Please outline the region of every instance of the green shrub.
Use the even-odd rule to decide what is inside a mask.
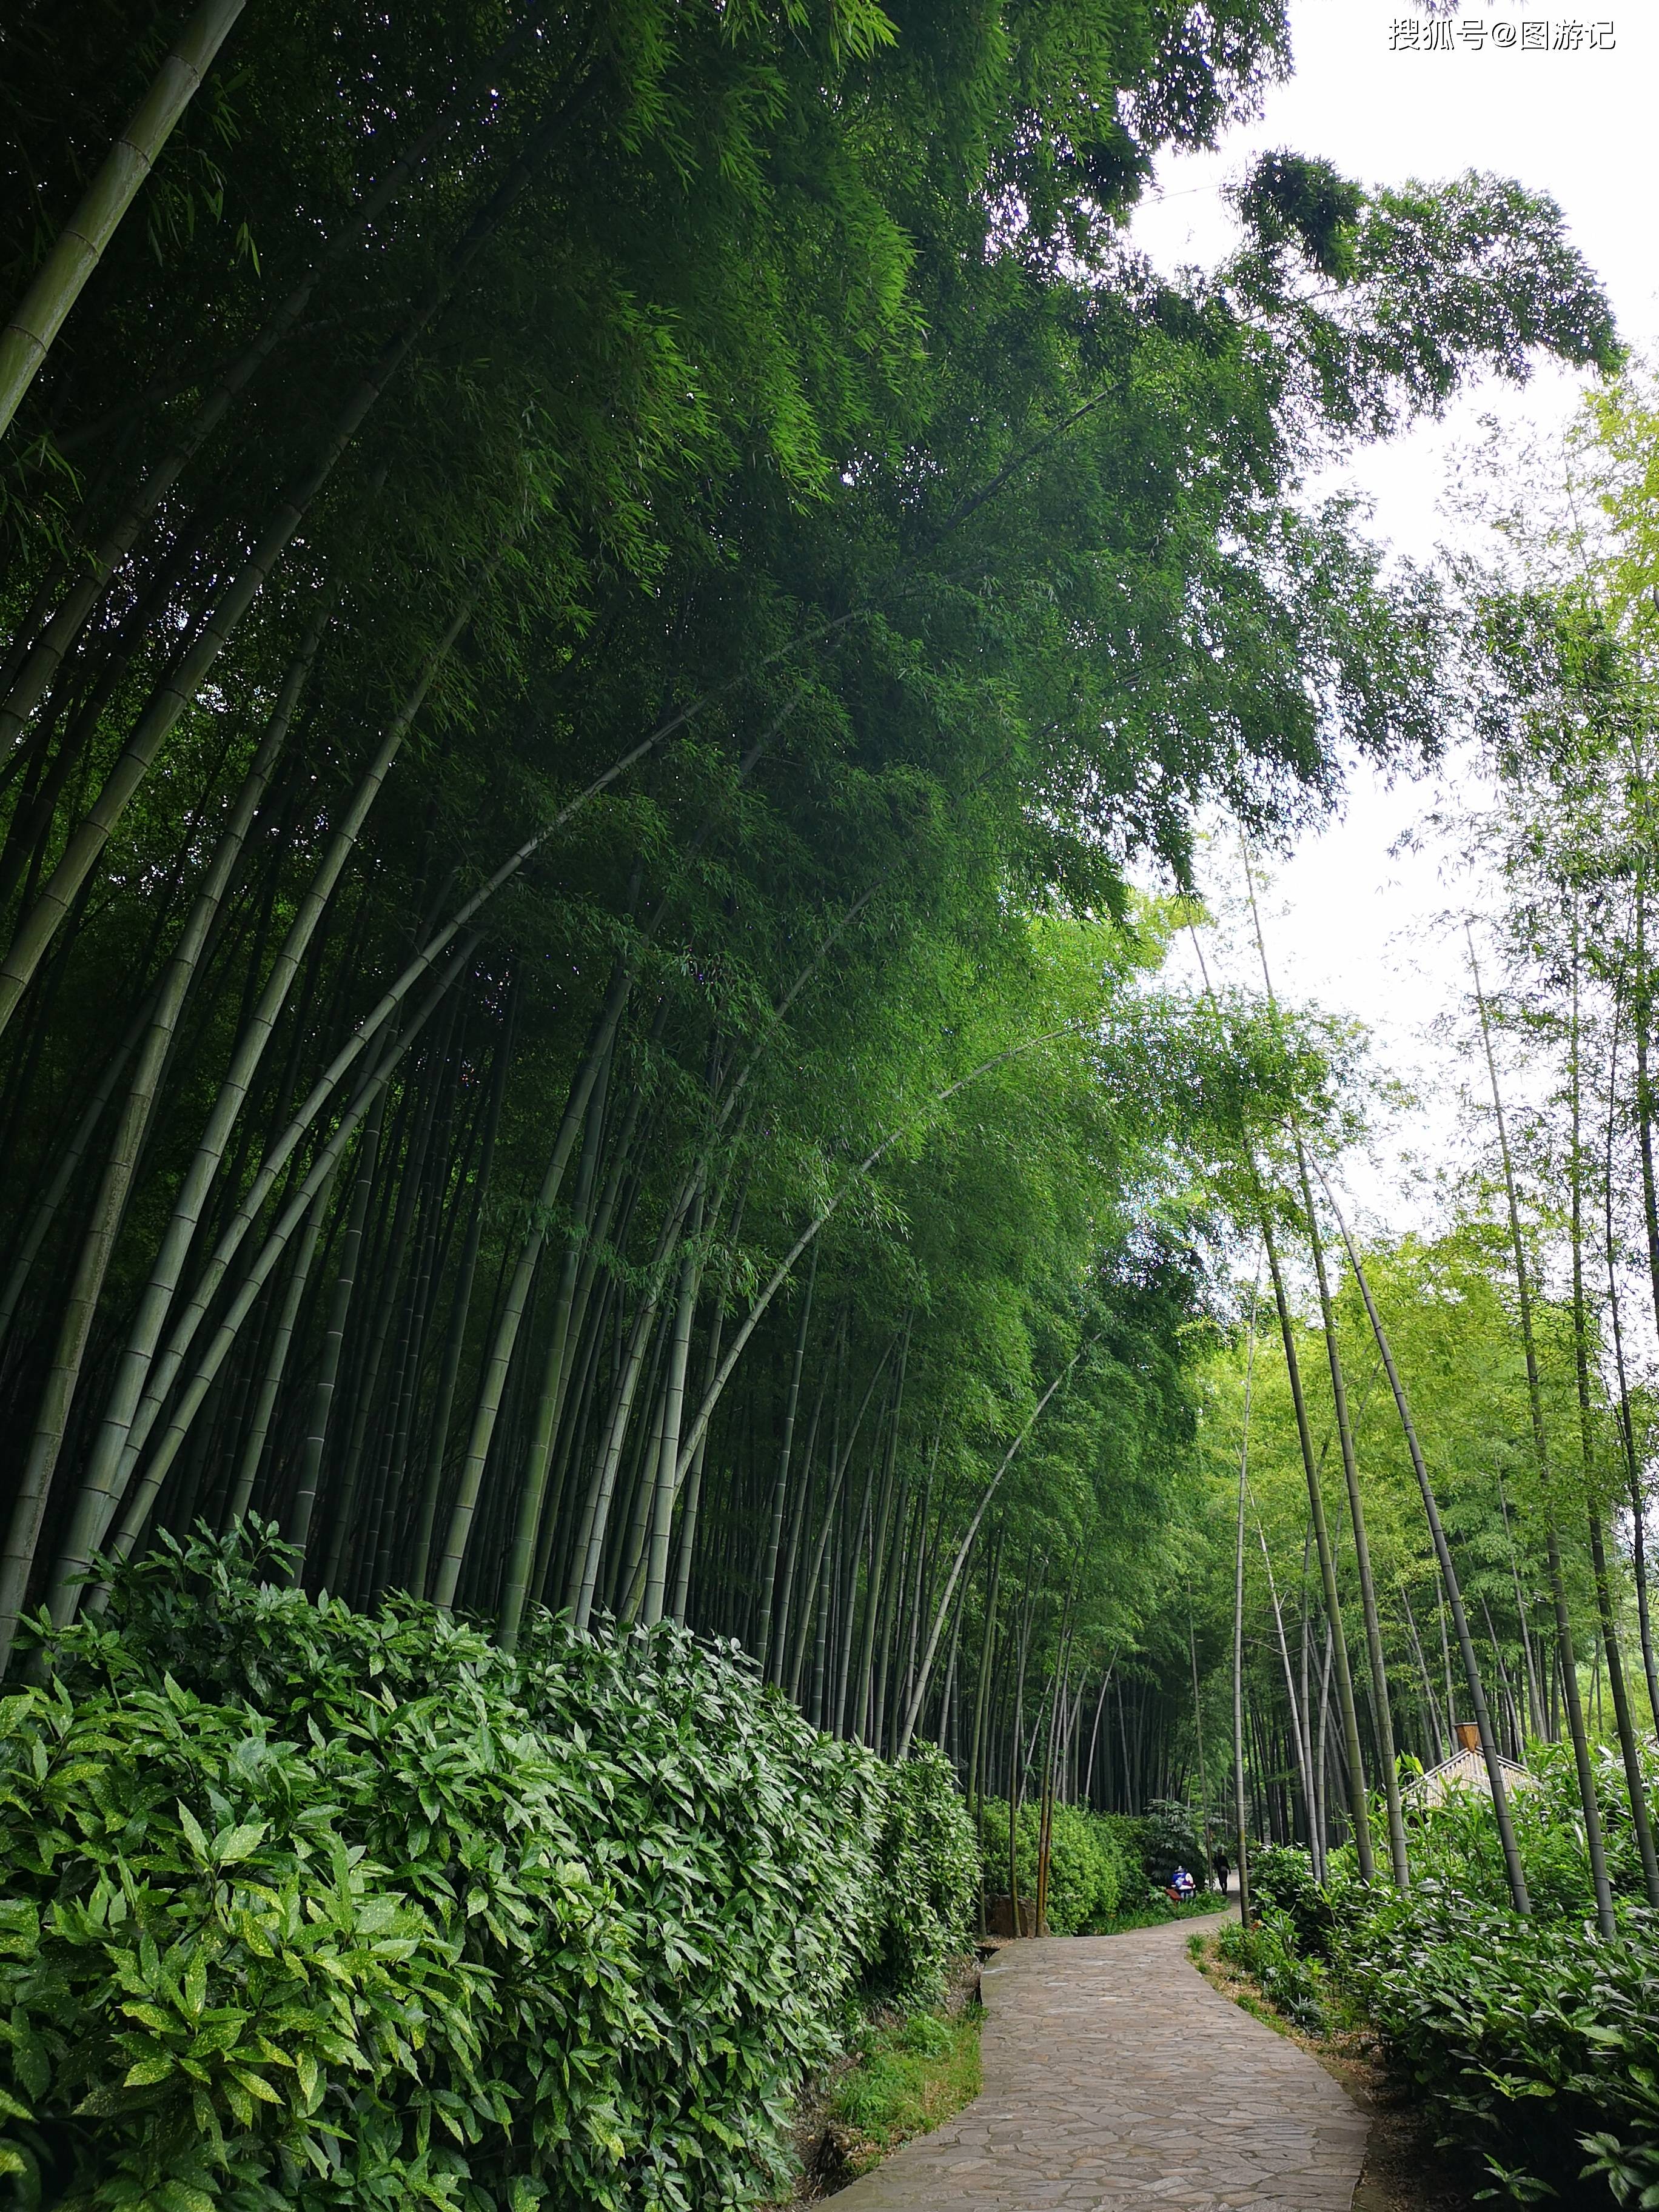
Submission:
[[[1344,2001],[1364,2013],[1445,2130],[1483,2163],[1494,2194],[1527,2203],[1554,2193],[1572,2203],[1659,2203],[1659,1923],[1629,1893],[1639,1885],[1627,1796],[1616,1755],[1599,1749],[1595,1772],[1619,1887],[1619,1935],[1608,1941],[1595,1932],[1593,1894],[1569,1747],[1532,1747],[1536,1787],[1514,1792],[1510,1802],[1534,1912],[1524,1921],[1511,1911],[1491,1801],[1470,1790],[1416,1814],[1410,1835],[1413,1888],[1402,1894],[1383,1881],[1361,1886],[1346,1850],[1333,1854],[1331,1881],[1319,1893],[1300,1854],[1263,1852],[1255,1871],[1274,1937],[1289,1931],[1302,1955],[1325,1950]]]
[[[1564,1743],[1530,1745],[1528,1756],[1536,1786],[1510,1791],[1511,1814],[1534,1914],[1538,1918],[1579,1920],[1595,1911],[1572,1748]],[[1413,1872],[1500,1908],[1508,1905],[1509,1893],[1501,1847],[1487,1797],[1475,1790],[1460,1790],[1413,1820],[1411,1843]],[[1621,1759],[1615,1746],[1592,1745],[1591,1757],[1613,1892],[1635,1900],[1644,1898],[1644,1881]],[[1639,1740],[1651,1812],[1659,1787],[1659,1747],[1650,1736]]]
[[[1182,1801],[1155,1800],[1148,1807],[1144,1820],[1143,1856],[1148,1878],[1158,1888],[1167,1887],[1177,1866],[1185,1866],[1202,1889],[1209,1881],[1209,1864],[1196,1830],[1192,1808]]]
[[[1123,1814],[1100,1814],[1094,1816],[1115,1843],[1125,1869],[1126,1898],[1142,1882],[1150,1884],[1152,1878],[1147,1868],[1146,1856],[1148,1841],[1146,1820],[1145,1815]]]
[[[1448,2129],[1480,2157],[1500,2191],[1525,2203],[1557,2191],[1570,2203],[1588,2202],[1582,2177],[1598,2177],[1621,2205],[1659,2203],[1659,1958],[1650,1926],[1638,1926],[1608,1942],[1577,1925],[1545,1925],[1433,1884],[1404,1895],[1380,1887],[1340,1914],[1334,1954],[1346,1984]]]
[[[924,1744],[901,1766],[885,1768],[883,1815],[877,1845],[880,1874],[872,1936],[865,1942],[866,1984],[874,1994],[898,2001],[928,2001],[943,1993],[949,1961],[969,1948],[981,1868],[975,1831],[950,1763],[938,1746]]]
[[[750,1668],[672,1628],[590,1638],[538,1620],[518,1661],[427,1608],[398,1603],[370,1619],[256,1580],[236,1545],[193,1542],[120,1576],[105,1625],[81,1626],[53,1649],[58,1679],[5,1701],[0,1741],[0,2170],[17,2174],[22,2197],[122,2212],[351,2212],[392,2206],[675,2208],[742,2204],[779,2186],[795,2086],[836,2052],[859,1984],[926,1989],[966,1922],[975,1874],[969,1824],[937,1753],[898,1770],[816,1732]]]
[[[1252,1848],[1249,1870],[1252,1907],[1264,1913],[1273,1911],[1284,1914],[1291,1923],[1297,1949],[1312,1958],[1325,1957],[1333,1919],[1331,1905],[1314,1875],[1311,1855],[1298,1847],[1267,1844]]]
[[[1097,1929],[1111,1921],[1123,1902],[1133,1899],[1137,1886],[1111,1825],[1101,1816],[1077,1806],[1058,1805],[1054,1808],[1047,1905],[1048,1927],[1054,1935],[1066,1935]],[[1006,1886],[1008,1856],[1008,1808],[1005,1801],[988,1800],[983,1809],[986,1881],[999,1892]],[[1033,1802],[1020,1807],[1016,1848],[1021,1900],[1036,1900],[1041,1809]]]
[[[1222,1956],[1255,1978],[1269,2002],[1285,2016],[1310,2033],[1328,2033],[1330,2023],[1326,1968],[1319,1960],[1304,1957],[1298,1949],[1297,1927],[1288,1913],[1269,1904],[1248,1929],[1237,1920],[1228,1921],[1218,1934],[1217,1942]]]

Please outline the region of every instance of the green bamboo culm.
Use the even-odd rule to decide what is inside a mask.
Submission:
[[[1465,926],[1484,1055],[1489,1079],[1499,1152],[1527,1382],[1527,1395],[1535,1464],[1543,1504],[1547,1559],[1555,1613],[1564,1695],[1599,1927],[1603,1936],[1612,1937],[1615,1925],[1603,1830],[1578,1680],[1574,1634],[1552,1490],[1552,1471],[1533,1319],[1530,1289],[1516,1181],[1492,1036],[1488,1008],[1474,948],[1472,926]]]
[[[100,171],[61,229],[49,255],[0,333],[0,436],[3,436],[66,319],[183,113],[191,100],[245,6],[245,0],[204,0],[161,65],[143,99],[120,132]]]

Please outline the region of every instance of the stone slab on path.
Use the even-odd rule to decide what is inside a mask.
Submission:
[[[836,2197],[836,2212],[1350,2212],[1370,2124],[1336,2081],[1302,2050],[1239,2008],[1200,1977],[1185,1953],[1188,1936],[1215,1923],[1189,1920],[1117,1936],[1021,1941],[1002,1948],[984,1971],[983,2092],[953,2120],[909,2143]]]

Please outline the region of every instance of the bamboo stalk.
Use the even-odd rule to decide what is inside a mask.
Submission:
[[[240,13],[246,0],[202,0],[75,210],[65,222],[50,254],[0,335],[0,435],[3,435],[70,310]]]
[[[905,1712],[896,1754],[901,1760],[908,1753],[916,1719],[942,1632],[945,1613],[993,1497],[1051,1400],[1070,1376],[1095,1340],[1091,1337],[1050,1382],[1011,1445],[981,1496],[967,1528],[956,1550],[923,1653],[916,1686]]]
[[[471,599],[448,625],[406,693],[312,878],[252,1011],[240,1024],[232,1056],[177,1197],[114,1376],[89,1459],[86,1491],[106,1502],[98,1509],[107,1525],[108,1500],[125,1482],[216,1292],[288,1161],[337,1085],[374,1039],[361,1029],[326,1070],[300,1110],[266,1146],[258,1172],[230,1218],[164,1349],[157,1353],[207,1202],[276,1026],[362,827],[441,664],[477,609]]]
[[[1579,988],[1580,940],[1577,900],[1572,911],[1572,963],[1570,1060],[1571,1170],[1571,1289],[1575,1377],[1579,1414],[1579,1442],[1595,1590],[1631,1812],[1650,1905],[1659,1905],[1659,1866],[1614,1615],[1597,1486],[1589,1375],[1589,1330],[1583,1271],[1583,1155],[1581,1141],[1581,1052]]]
[[[46,1396],[35,1425],[24,1478],[23,1496],[38,1485],[42,1504],[52,1480],[78,1384],[86,1346],[180,1015],[210,933],[266,791],[323,635],[329,609],[319,605],[278,695],[259,745],[156,994],[155,1008],[134,1068],[66,1307]],[[89,1481],[81,1488],[47,1600],[58,1626],[71,1618],[104,1523],[104,1493]],[[0,1672],[3,1672],[15,1621],[0,1591]]]
[[[1609,1938],[1615,1930],[1603,1835],[1577,1680],[1571,1623],[1556,1520],[1551,1500],[1551,1471],[1517,1196],[1487,1012],[1471,929],[1466,927],[1482,1039],[1494,1108],[1516,1280],[1534,1448],[1544,1510],[1547,1559],[1555,1611],[1558,1642],[1562,1654],[1566,1710],[1601,1933]]]
[[[761,1571],[762,1609],[757,1635],[757,1656],[767,1680],[774,1679],[771,1649],[771,1633],[783,1518],[802,1370],[819,1253],[814,1245],[803,1292],[801,1310],[785,1401],[784,1419]]]
[[[111,1552],[118,1560],[127,1558],[144,1529],[157,1492],[263,1285],[306,1215],[319,1188],[331,1176],[356,1127],[441,1001],[447,977],[398,1036],[388,1045],[310,1170],[268,1232],[241,1285],[219,1322],[212,1338],[132,1493]]]
[[[433,1585],[434,1602],[445,1611],[453,1607],[504,1388],[545,1237],[547,1219],[555,1204],[601,1067],[609,1054],[631,983],[631,970],[619,963],[595,1022],[594,1032],[571,1087],[551,1155],[532,1209],[532,1218],[486,1359],[467,1449]]]
[[[1316,1160],[1315,1167],[1347,1253],[1389,1382],[1439,1564],[1443,1592],[1453,1619],[1487,1774],[1514,1910],[1524,1917],[1531,1912],[1529,1895],[1516,1841],[1503,1773],[1459,1583],[1407,1397],[1358,1250],[1322,1169]]]
[[[247,1514],[264,1456],[272,1413],[282,1385],[301,1304],[317,1247],[332,1180],[319,1191],[302,1230],[268,1351],[258,1392],[246,1430],[241,1457],[226,1518],[231,1526],[240,1523]]]
[[[1314,1455],[1290,1310],[1277,1250],[1264,1203],[1261,1215],[1263,1244],[1268,1263],[1295,1415],[1327,1615],[1331,1626],[1339,1717],[1346,1766],[1347,1788],[1360,1879],[1369,1883],[1374,1872],[1363,1756],[1332,1543],[1326,1517],[1318,1465]]]

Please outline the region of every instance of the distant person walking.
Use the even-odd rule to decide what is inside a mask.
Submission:
[[[1218,1848],[1212,1856],[1212,1867],[1218,1887],[1224,1895],[1228,1894],[1230,1884],[1231,1862],[1224,1849]]]

